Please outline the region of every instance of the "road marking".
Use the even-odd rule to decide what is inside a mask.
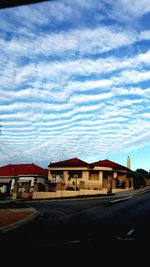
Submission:
[[[70,241],[66,241],[65,243],[67,244],[72,243],[80,243],[82,241],[78,240],[74,240]]]
[[[134,241],[135,239],[136,238],[124,237],[125,238],[121,237],[116,237],[117,240],[126,241]]]
[[[130,237],[135,230],[136,229],[130,229],[126,234],[126,235],[122,237],[118,237],[115,239],[122,240],[126,240],[124,241],[129,240],[135,240],[135,238],[134,237]]]
[[[134,229],[132,229],[125,235],[129,236],[136,230]]]
[[[133,197],[134,196],[130,196],[123,198],[110,201],[112,202],[117,202],[128,199]]]

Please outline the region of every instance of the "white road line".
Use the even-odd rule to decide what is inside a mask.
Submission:
[[[136,229],[130,229],[126,234],[126,235],[121,237],[117,237],[116,239],[121,240],[126,240],[124,241],[129,240],[135,240],[135,238],[134,237],[130,237],[135,230]]]
[[[123,198],[110,201],[112,202],[117,202],[127,199],[132,198],[134,196],[130,196]]]
[[[116,237],[117,240],[126,241],[135,241],[135,238],[125,237]]]
[[[129,236],[136,230],[134,229],[132,229],[125,235]]]
[[[67,244],[72,243],[80,243],[82,241],[78,240],[74,240],[70,241],[66,241],[65,243]]]

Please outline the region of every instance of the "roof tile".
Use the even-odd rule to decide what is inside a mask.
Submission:
[[[92,165],[102,167],[109,167],[113,169],[114,170],[130,170],[128,168],[119,164],[114,162],[107,159],[103,160],[102,160],[95,162],[93,162]]]
[[[89,164],[88,163],[77,158],[73,158],[66,160],[53,163],[51,163],[50,162],[49,167],[88,167]]]
[[[11,176],[28,175],[41,175],[47,177],[48,173],[48,170],[40,167],[32,163],[33,164],[10,164],[0,167],[0,176]]]

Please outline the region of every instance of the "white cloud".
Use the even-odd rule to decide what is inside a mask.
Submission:
[[[139,40],[150,40],[150,30],[144,30],[146,31],[142,31],[139,35]]]
[[[144,88],[134,88],[136,87],[127,88],[119,87],[121,88],[116,87],[118,88],[113,88],[113,90],[114,94],[118,96],[118,95],[122,96],[120,95],[131,95],[144,97],[148,99],[150,98],[150,88],[142,89]]]
[[[142,114],[141,113],[141,117],[145,118],[146,119],[150,119],[150,113],[146,113],[146,112]]]
[[[105,93],[90,95],[78,95],[74,97],[72,97],[71,102],[74,103],[80,103],[89,102],[87,103],[91,102],[98,101],[111,98],[114,95],[110,92],[106,93]]]
[[[142,53],[138,55],[137,56],[136,58],[137,62],[142,63],[140,64],[150,65],[150,51],[149,49],[146,53]]]
[[[78,1],[68,1],[64,0],[56,3],[43,4],[39,6],[24,8],[17,8],[12,16],[8,10],[0,19],[1,34],[0,39],[0,51],[1,55],[0,74],[0,122],[3,126],[0,138],[2,152],[0,156],[1,162],[19,160],[21,153],[23,162],[31,162],[35,160],[41,162],[57,159],[81,155],[89,156],[93,151],[98,155],[102,155],[116,151],[124,151],[130,148],[134,149],[138,146],[149,142],[149,100],[150,92],[149,79],[150,52],[149,47],[142,44],[150,38],[149,26],[138,28],[138,17],[142,20],[141,16],[149,12],[149,1],[138,1],[119,0],[115,2],[111,0],[100,1],[96,0]],[[107,17],[114,20],[108,21],[106,27],[105,22]],[[80,24],[83,15],[86,9],[84,21]],[[135,23],[127,23],[124,28],[126,21],[132,22],[136,18]],[[106,9],[107,3],[111,10]]]
[[[68,87],[73,88],[74,85],[77,89],[81,86],[83,90],[87,88],[94,87],[110,86],[113,80],[107,79],[102,79],[94,81],[86,81],[82,82],[76,81],[67,81],[72,75],[76,75],[80,74],[81,75],[102,74],[111,72],[115,71],[119,71],[122,69],[134,69],[133,76],[137,75],[139,80],[143,74],[139,76],[140,72],[141,72],[141,68],[143,64],[149,64],[149,56],[150,52],[148,50],[146,53],[142,53],[134,57],[121,59],[110,57],[103,59],[98,59],[94,60],[88,59],[76,60],[60,61],[62,62],[44,63],[40,62],[37,64],[30,64],[24,67],[18,67],[14,65],[10,66],[7,70],[7,65],[2,72],[6,71],[9,75],[11,84],[15,73],[16,73],[15,77],[15,81],[18,85],[24,82],[28,82],[32,85],[36,87],[44,88],[49,90],[59,86],[60,88],[60,81],[63,87],[68,82]],[[149,72],[145,72],[144,76],[149,76]],[[47,80],[43,84],[43,79]],[[59,77],[59,85],[57,80]],[[35,79],[35,82],[32,80]]]
[[[131,14],[134,16],[142,16],[142,15],[147,13],[150,12],[150,0],[141,0],[143,1],[139,0],[119,0],[118,3],[119,4],[118,8],[118,10],[120,6],[120,11],[124,13],[125,15],[126,11],[128,15]]]
[[[77,82],[72,81],[74,82],[71,81],[67,87],[68,88],[73,90],[74,91],[86,91],[90,90],[89,91],[97,89],[95,88],[99,88],[103,89],[109,87],[113,84],[113,81],[106,79],[102,79],[100,80],[84,81],[85,82],[75,81]]]
[[[5,50],[7,46],[7,53],[12,54],[13,52],[13,56],[25,56],[29,57],[37,55],[54,55],[52,54],[64,56],[68,52],[70,56],[76,54],[77,52],[82,55],[89,54],[93,54],[106,52],[116,48],[123,47],[129,45],[133,43],[137,40],[138,35],[134,32],[125,31],[115,28],[101,26],[94,29],[85,29],[71,30],[67,32],[52,33],[51,35],[47,34],[43,36],[40,35],[33,39],[31,38],[25,38],[17,39],[19,38],[14,38],[8,41],[1,40],[1,49]]]
[[[58,111],[60,111],[60,105],[58,104],[54,104],[50,103],[50,104],[42,102],[41,103],[27,102],[18,102],[7,105],[8,104],[2,105],[0,107],[0,111],[12,111],[21,110],[19,111],[27,110],[31,110],[32,112],[38,110],[36,111],[41,110]],[[69,103],[66,103],[61,105],[61,110],[64,110],[73,108],[73,105]]]
[[[119,22],[123,22],[128,23],[126,22],[131,22],[130,26],[131,24],[132,26],[132,21],[135,28],[137,26],[134,24],[137,19],[142,17],[144,15],[149,13],[150,11],[150,0],[115,0],[117,1],[109,0],[105,0],[102,2],[108,2],[110,5],[111,12],[108,12],[108,10],[106,8],[107,16],[110,17]]]
[[[118,83],[122,83],[126,84],[133,83],[138,83],[143,81],[148,80],[150,79],[150,71],[141,71],[143,70],[139,71],[134,70],[132,71],[125,71],[120,74],[119,77],[114,78],[115,82]]]

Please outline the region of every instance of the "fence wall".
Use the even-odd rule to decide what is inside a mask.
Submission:
[[[107,188],[100,190],[95,190],[81,189],[76,191],[70,190],[58,190],[55,192],[33,192],[32,199],[45,199],[65,197],[72,197],[79,196],[94,195],[107,194]],[[125,188],[127,189],[112,189],[112,193],[123,192],[129,190],[129,188]]]

